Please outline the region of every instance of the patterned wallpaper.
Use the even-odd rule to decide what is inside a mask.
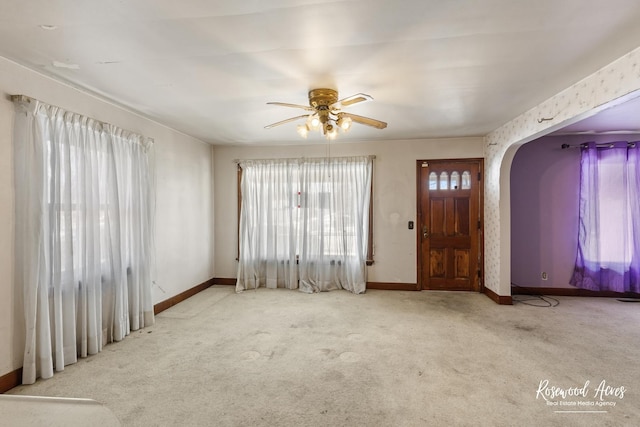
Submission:
[[[510,245],[510,230],[500,230],[500,206],[507,207],[510,202],[508,195],[504,200],[500,200],[500,188],[501,180],[508,183],[509,176],[500,176],[501,167],[508,149],[542,136],[552,131],[573,123],[596,112],[639,95],[636,91],[640,90],[640,47],[622,57],[490,133],[485,140],[485,286],[500,295],[510,295],[510,258],[500,258],[501,247]],[[506,161],[511,161],[512,156],[507,156]]]

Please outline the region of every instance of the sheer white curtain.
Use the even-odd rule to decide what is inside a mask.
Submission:
[[[239,164],[242,169],[240,230],[239,234],[240,252],[236,290],[241,291],[261,286],[295,288],[305,292],[316,292],[337,289],[346,289],[354,293],[363,293],[366,289],[366,260],[369,224],[369,210],[372,174],[372,157],[359,157],[316,159],[244,161]]]
[[[23,383],[33,383],[38,377],[49,378],[58,370],[82,357],[99,352],[106,343],[123,339],[129,332],[154,323],[151,294],[151,269],[153,253],[154,211],[152,162],[150,156],[151,140],[35,100],[23,99],[16,102],[14,137],[16,196],[16,278],[23,285],[26,335],[23,375]]]
[[[346,289],[357,294],[366,292],[366,263],[369,223],[369,209],[372,173],[372,159],[368,157],[351,157],[307,161],[301,165],[301,184],[305,207],[301,213],[301,229],[305,231],[301,235],[300,262],[300,290],[304,292],[316,292],[337,289]]]
[[[241,161],[242,175],[241,187],[242,205],[240,220],[239,247],[240,251],[237,281],[237,291],[265,286],[270,288],[283,287],[291,289],[297,288],[296,242],[299,211],[298,203],[299,197],[299,176],[297,162],[288,160]]]

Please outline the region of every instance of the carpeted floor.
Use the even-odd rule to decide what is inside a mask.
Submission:
[[[518,303],[513,306],[499,306],[482,294],[466,293],[382,291],[370,290],[362,296],[341,291],[309,295],[296,291],[263,289],[236,294],[233,287],[214,286],[158,315],[155,325],[105,347],[102,353],[84,359],[48,380],[10,390],[9,394],[92,398],[107,405],[125,426],[588,426],[640,426],[640,304],[623,303],[614,299],[561,297],[557,307],[536,307]]]

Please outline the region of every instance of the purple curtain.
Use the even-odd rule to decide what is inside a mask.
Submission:
[[[625,142],[610,143],[605,147],[597,147],[595,143],[588,143],[582,148],[579,217],[579,227],[578,246],[575,269],[570,283],[577,287],[597,291],[640,292],[640,165],[637,144]]]

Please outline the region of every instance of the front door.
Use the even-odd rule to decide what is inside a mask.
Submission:
[[[463,159],[459,160],[433,160],[417,162],[418,186],[418,277],[420,289],[476,291],[481,291],[482,242],[481,235],[482,228],[481,205],[482,179],[481,169],[482,161],[474,159]]]

